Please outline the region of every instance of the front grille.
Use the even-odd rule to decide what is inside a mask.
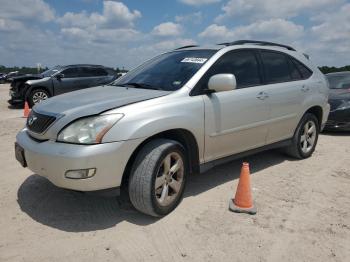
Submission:
[[[29,130],[31,131],[39,134],[42,133],[47,130],[47,129],[56,119],[56,117],[42,114],[40,114],[32,110],[30,114],[27,119],[26,125]]]

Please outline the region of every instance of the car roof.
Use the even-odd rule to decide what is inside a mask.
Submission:
[[[229,47],[245,47],[249,46],[255,48],[258,46],[261,47],[266,47],[263,49],[270,49],[274,50],[275,49],[279,50],[281,49],[283,50],[296,51],[293,47],[287,45],[271,42],[255,40],[238,40],[231,42],[227,42],[214,45],[203,46],[195,45],[189,45],[178,48],[174,50],[198,50],[205,49],[216,50],[220,50]]]
[[[66,65],[62,66],[62,68],[71,67],[101,67],[105,68],[106,67],[102,65],[86,64],[74,64],[70,65]]]

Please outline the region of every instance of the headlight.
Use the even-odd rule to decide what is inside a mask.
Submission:
[[[73,143],[82,144],[96,144],[101,143],[104,136],[112,127],[116,123],[125,115],[121,114],[111,114],[109,115],[102,115],[90,117],[83,118],[73,122],[67,126],[67,127],[60,131],[57,140],[61,142]]]
[[[350,100],[343,100],[341,104],[338,106],[336,110],[344,110],[350,108]]]

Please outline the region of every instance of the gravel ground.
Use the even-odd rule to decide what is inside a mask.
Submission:
[[[21,167],[14,158],[13,146],[17,131],[23,127],[25,120],[22,116],[22,110],[9,108],[7,104],[9,85],[0,85],[0,136],[2,143],[0,150],[0,162],[2,169],[0,183],[0,261],[168,261],[349,261],[350,253],[350,133],[322,134],[313,157],[302,161],[295,161],[281,154],[278,150],[261,153],[220,166],[203,174],[190,176],[184,199],[178,208],[168,216],[161,219],[155,219],[141,214],[113,198],[105,198],[64,190],[56,187],[46,180]],[[251,165],[253,194],[258,211],[256,216],[228,212],[228,201],[233,195],[237,184],[242,160],[248,161]]]

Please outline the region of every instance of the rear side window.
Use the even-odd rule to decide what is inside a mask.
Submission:
[[[290,75],[292,79],[292,80],[296,81],[298,80],[302,80],[303,78],[300,72],[295,63],[293,63],[292,59],[288,57],[288,62],[290,70]]]
[[[287,58],[284,54],[275,52],[265,51],[261,51],[261,58],[263,62],[264,65],[266,78],[266,82],[270,84],[273,83],[287,82],[292,80],[290,73],[290,69],[289,67]]]
[[[62,71],[63,75],[64,73],[65,78],[72,78],[81,77],[82,75],[82,73],[81,68],[75,67],[71,68],[68,68]]]
[[[247,50],[242,50],[240,51],[232,51],[225,54],[213,65],[203,77],[198,84],[199,84],[201,89],[206,89],[209,80],[211,76],[218,74],[222,74],[227,73],[235,75],[237,83],[237,88],[242,88],[246,87],[259,85],[261,84],[261,80],[259,72],[258,63],[256,58],[254,52]]]
[[[293,64],[296,66],[300,73],[302,77],[302,79],[306,79],[310,77],[312,75],[312,71],[300,62],[297,60],[293,58],[291,58]]]
[[[105,76],[109,74],[102,68],[86,67],[83,68],[84,76],[86,77],[90,77]]]

